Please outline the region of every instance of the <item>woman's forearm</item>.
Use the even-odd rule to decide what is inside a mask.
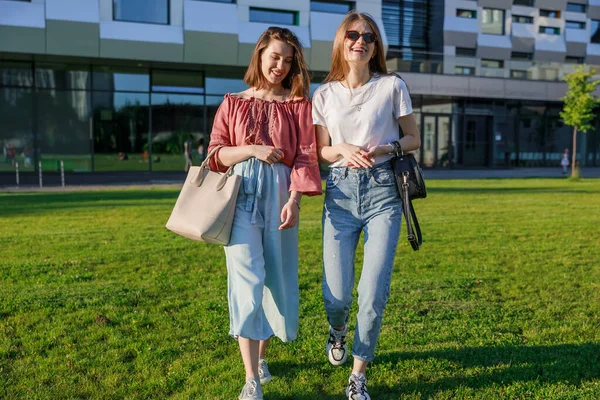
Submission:
[[[226,146],[221,148],[217,153],[219,164],[228,167],[235,164],[245,160],[253,156],[254,154],[254,145],[247,145],[245,146]]]
[[[342,157],[342,154],[337,150],[335,146],[319,146],[318,151],[319,161],[326,163],[334,163]]]
[[[408,152],[416,150],[420,148],[420,146],[421,142],[419,137],[417,136],[412,136],[406,135],[399,140],[400,145],[403,152]]]

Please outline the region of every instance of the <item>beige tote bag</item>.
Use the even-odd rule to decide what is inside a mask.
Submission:
[[[182,188],[170,217],[167,223],[166,228],[180,235],[193,240],[209,243],[225,245],[229,243],[237,197],[242,179],[240,175],[233,175],[233,165],[224,173],[214,172],[209,169],[209,160],[219,148],[219,146],[210,152],[200,167],[191,166],[185,182]]]

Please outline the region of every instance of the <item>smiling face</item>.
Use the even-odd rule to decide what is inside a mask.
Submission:
[[[375,42],[369,44],[365,42],[362,34],[367,33],[374,33],[368,23],[364,20],[356,20],[349,26],[348,31],[355,31],[362,35],[355,42],[347,38],[344,39],[344,58],[348,63],[367,64],[374,54],[375,50]]]
[[[267,47],[263,51],[261,55],[261,71],[268,83],[272,86],[277,86],[282,84],[282,82],[286,77],[290,71],[294,58],[294,48],[290,45],[280,40],[272,39]]]

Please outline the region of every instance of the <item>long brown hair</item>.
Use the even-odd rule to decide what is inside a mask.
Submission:
[[[372,32],[376,34],[375,47],[375,53],[369,62],[369,69],[371,73],[387,74],[387,69],[385,61],[385,52],[380,31],[374,19],[368,13],[360,13],[353,10],[348,13],[338,28],[336,32],[333,45],[332,62],[329,74],[325,78],[324,83],[332,81],[339,81],[344,80],[349,70],[348,64],[344,57],[344,43],[346,32],[355,21],[363,20],[368,24]]]
[[[279,40],[293,47],[294,53],[292,64],[289,72],[282,82],[283,87],[291,90],[291,97],[308,97],[310,84],[310,78],[307,66],[304,57],[302,44],[295,34],[288,29],[273,26],[268,28],[259,38],[254,49],[249,65],[244,77],[244,82],[251,87],[262,88],[267,87],[267,82],[261,70],[261,59],[262,53],[269,44],[271,40]]]

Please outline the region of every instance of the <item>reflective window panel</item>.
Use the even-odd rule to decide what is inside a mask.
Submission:
[[[149,171],[150,167],[148,145],[149,121],[149,93],[112,92],[93,92],[94,113],[93,117],[94,141],[94,171]]]

